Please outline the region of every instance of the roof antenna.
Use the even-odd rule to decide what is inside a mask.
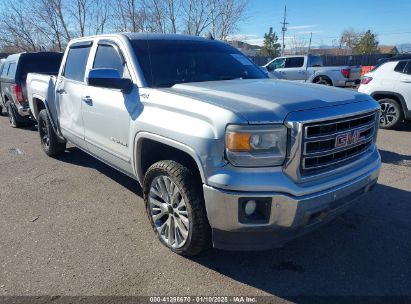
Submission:
[[[206,34],[205,38],[209,40],[215,40],[215,39],[210,31]]]

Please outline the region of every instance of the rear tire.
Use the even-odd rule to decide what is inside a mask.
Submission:
[[[47,111],[44,109],[40,111],[38,121],[38,129],[40,137],[41,145],[43,150],[47,155],[51,157],[55,157],[65,152],[66,146],[66,142],[60,142],[51,124]]]
[[[22,125],[20,121],[19,122],[17,114],[18,115],[14,109],[10,102],[6,105],[7,114],[9,119],[10,125],[13,128],[20,128]]]
[[[313,81],[314,83],[328,86],[332,86],[332,84],[331,80],[327,77],[323,76],[320,76],[318,77]]]
[[[201,185],[201,181],[198,181],[191,170],[177,162],[169,160],[163,160],[152,165],[147,171],[145,175],[143,185],[144,199],[148,216],[154,230],[161,242],[172,251],[183,256],[194,256],[205,250],[210,246],[211,234],[211,230],[208,222]]]
[[[384,98],[377,101],[380,103],[381,108],[380,117],[380,122],[379,124],[381,129],[397,129],[401,125],[404,120],[404,115],[403,110],[399,102],[393,99],[388,98]]]

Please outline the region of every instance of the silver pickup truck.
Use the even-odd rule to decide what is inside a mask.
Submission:
[[[268,72],[270,78],[314,83],[331,86],[341,87],[354,86],[359,84],[361,80],[361,67],[349,66],[323,66],[322,57],[315,55],[297,55],[293,56],[285,56],[276,58],[268,63],[264,67]]]
[[[30,108],[38,123],[41,145],[47,155],[56,156],[64,152],[67,141],[136,180],[142,186],[147,213],[158,239],[175,253],[194,256],[212,245],[221,249],[246,250],[266,249],[276,247],[323,224],[342,212],[376,184],[381,163],[376,144],[379,104],[367,95],[348,90],[270,79],[246,57],[227,44],[197,37],[136,33],[77,38],[69,43],[57,77],[29,73],[27,80]]]

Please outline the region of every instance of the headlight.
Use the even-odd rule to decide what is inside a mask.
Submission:
[[[226,154],[228,159],[233,165],[250,167],[257,166],[278,166],[283,164],[286,155],[287,137],[287,129],[284,125],[250,126],[231,125],[227,127],[226,134]]]

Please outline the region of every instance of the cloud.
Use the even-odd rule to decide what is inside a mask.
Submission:
[[[296,26],[290,26],[286,29],[291,30],[300,30],[305,29],[314,28],[317,26],[315,25],[298,25]]]

